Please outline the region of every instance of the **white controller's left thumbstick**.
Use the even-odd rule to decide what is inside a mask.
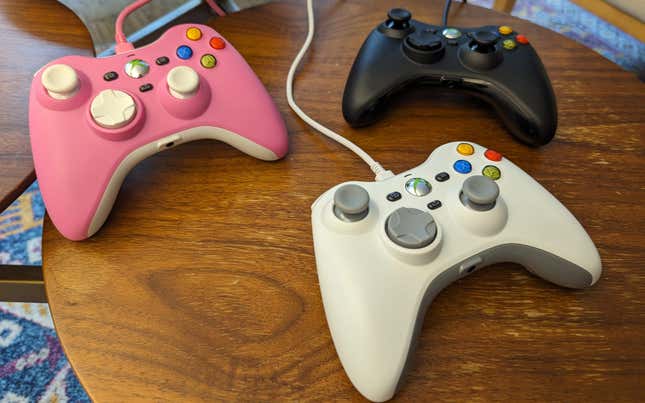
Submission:
[[[79,80],[76,71],[70,66],[63,64],[55,64],[46,68],[41,75],[41,83],[48,93],[50,97],[61,100],[68,99],[74,96],[79,87]]]

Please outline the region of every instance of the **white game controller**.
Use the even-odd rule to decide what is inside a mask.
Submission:
[[[468,142],[455,142],[438,147],[422,165],[381,182],[349,182],[335,186],[320,196],[312,206],[313,237],[320,285],[327,319],[338,355],[352,383],[364,396],[373,401],[384,401],[391,398],[397,390],[429,304],[439,292],[451,283],[483,267],[500,262],[517,262],[536,275],[563,287],[582,288],[594,284],[601,275],[601,262],[597,249],[579,222],[557,199],[526,173],[495,151]]]

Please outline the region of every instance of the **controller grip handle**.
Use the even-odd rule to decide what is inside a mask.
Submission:
[[[580,251],[586,251],[584,256],[574,260],[566,259],[546,250],[533,246],[517,244],[507,244],[494,247],[482,254],[487,265],[499,262],[510,262],[520,264],[530,272],[543,279],[562,287],[577,289],[585,288],[591,286],[599,279],[602,270],[600,257],[595,247],[585,248],[581,246]]]
[[[540,78],[536,77],[530,85],[519,85],[512,90],[501,83],[494,83],[473,79],[465,79],[455,86],[460,88],[492,105],[508,130],[520,141],[531,146],[543,146],[552,140],[556,133],[558,117],[556,99],[551,84],[545,72]]]

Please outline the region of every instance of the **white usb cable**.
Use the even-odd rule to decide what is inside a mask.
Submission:
[[[307,0],[308,27],[308,31],[306,39],[302,47],[292,63],[287,77],[286,92],[288,102],[293,111],[306,123],[321,133],[344,146],[357,155],[366,163],[374,173],[376,181],[387,179],[394,176],[393,172],[385,169],[367,153],[354,143],[337,133],[324,126],[307,115],[296,103],[293,96],[293,83],[296,70],[309,48],[314,36],[314,21],[313,0]]]

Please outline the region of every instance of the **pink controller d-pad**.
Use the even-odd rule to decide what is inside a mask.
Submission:
[[[129,171],[144,158],[181,143],[201,139],[221,140],[254,157],[267,161],[281,159],[289,149],[285,124],[276,106],[260,80],[236,49],[209,26],[191,24],[172,27],[152,44],[132,51],[101,59],[77,56],[67,56],[51,62],[36,72],[31,86],[29,112],[32,151],[37,175],[48,213],[58,230],[68,239],[81,240],[93,235],[107,218],[122,182]]]

